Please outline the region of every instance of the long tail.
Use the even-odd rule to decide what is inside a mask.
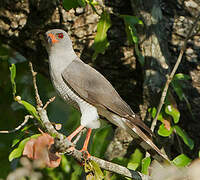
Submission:
[[[169,162],[169,160],[167,156],[161,152],[158,148],[146,134],[142,132],[142,130],[138,127],[132,123],[128,120],[125,119],[125,124],[130,135],[138,139],[139,137],[142,141],[139,142],[139,145],[143,148],[150,153],[151,156],[159,162],[165,162],[165,161]]]

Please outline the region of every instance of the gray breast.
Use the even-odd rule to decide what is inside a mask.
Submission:
[[[76,100],[78,97],[67,85],[58,85],[56,89],[57,89],[58,94],[69,104],[74,106],[75,108],[79,110],[79,107]]]
[[[61,76],[61,74],[55,73],[57,72],[51,70],[50,73],[52,82],[55,89],[61,98],[63,98],[68,104],[72,105],[77,109],[79,110],[79,106],[78,106],[77,102],[80,98],[81,97],[77,97],[79,96],[75,94],[71,88],[67,86],[67,85],[63,80]]]

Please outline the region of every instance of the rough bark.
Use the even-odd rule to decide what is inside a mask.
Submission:
[[[146,117],[146,113],[149,106],[152,105],[157,106],[159,99],[159,95],[165,82],[166,76],[170,70],[169,64],[170,54],[168,48],[166,32],[165,28],[165,24],[160,6],[159,0],[139,1],[141,0],[131,0],[133,11],[135,15],[140,17],[144,23],[144,27],[140,28],[138,32],[139,32],[140,42],[140,46],[142,54],[145,58],[145,64],[143,69],[144,73],[143,92],[143,98],[144,102],[141,109],[141,113],[144,119]]]
[[[22,1],[18,0],[12,1],[2,0],[0,3],[0,38],[1,42],[8,45],[16,51],[23,55],[26,58],[34,63],[39,71],[46,75],[48,74],[47,67],[47,63],[44,62],[47,57],[47,55],[43,45],[42,45],[40,37],[40,33],[44,33],[47,29],[49,25],[53,26],[54,25],[58,27],[60,21],[56,21],[50,20],[57,6],[55,1],[51,1],[45,0],[41,1],[37,0],[36,1],[28,0]]]

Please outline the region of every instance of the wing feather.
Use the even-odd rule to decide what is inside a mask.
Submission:
[[[141,127],[151,134],[151,132],[147,126],[138,118],[134,118],[135,116],[134,112],[132,110],[128,104],[124,101],[122,99],[117,92],[106,78],[93,68],[83,62],[78,58],[74,60],[73,60],[62,73],[62,77],[65,82],[66,83],[80,96],[85,100],[90,103],[96,106],[100,106],[106,108],[122,117],[129,119],[131,122]]]

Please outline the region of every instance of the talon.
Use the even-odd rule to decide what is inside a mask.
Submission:
[[[91,157],[91,156],[88,151],[87,149],[89,142],[90,137],[92,130],[93,129],[89,128],[87,133],[85,141],[83,147],[80,151],[82,154],[84,159],[87,160]],[[79,126],[72,134],[67,137],[68,140],[71,141],[75,135],[76,136],[84,127],[85,126]],[[74,151],[75,147],[71,146],[73,147],[68,148],[67,151],[67,152],[72,153]],[[81,165],[84,165],[84,163],[81,163]]]
[[[86,150],[83,149],[79,151],[83,154],[83,158],[86,160],[87,160],[91,157],[90,153]]]
[[[88,160],[91,156],[88,151],[87,149],[89,142],[90,137],[92,130],[93,129],[89,128],[87,133],[85,141],[83,147],[80,151],[81,153],[82,151],[83,157],[83,158],[87,160],[87,158]]]
[[[80,150],[81,154],[82,152],[83,158],[81,162],[79,162],[80,166],[84,166],[86,161],[87,162],[88,162],[91,156],[89,152],[86,150],[82,150],[84,149]]]

